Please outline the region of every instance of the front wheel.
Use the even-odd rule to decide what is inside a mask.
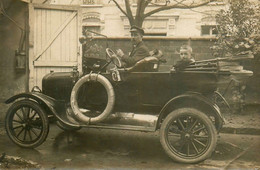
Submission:
[[[167,154],[174,160],[179,162],[186,163],[194,163],[202,161],[210,157],[212,153],[215,149],[217,141],[217,133],[215,128],[209,117],[202,112],[192,108],[182,108],[172,111],[166,118],[163,122],[160,131],[160,139],[162,146]]]
[[[46,114],[43,109],[39,106],[39,104],[33,101],[29,100],[23,100],[16,102],[11,106],[7,112],[5,120],[5,126],[7,134],[12,141],[16,144],[22,147],[29,148],[34,148],[38,146],[44,142],[47,137],[49,131],[49,127],[48,118]]]

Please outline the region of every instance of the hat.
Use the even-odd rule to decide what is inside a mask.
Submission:
[[[141,28],[135,25],[133,25],[130,30],[130,32],[138,32],[142,34],[143,36],[144,34],[144,30]]]

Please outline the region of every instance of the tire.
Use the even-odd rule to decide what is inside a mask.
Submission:
[[[211,156],[212,153],[215,149],[217,142],[217,132],[215,127],[210,119],[202,112],[192,108],[183,108],[172,111],[166,118],[162,123],[160,130],[160,141],[164,150],[168,155],[170,157],[174,160],[178,162],[185,163],[196,163],[204,160]]]
[[[60,121],[56,121],[57,126],[61,129],[65,131],[77,131],[81,129],[81,127],[76,127],[67,125]]]
[[[12,141],[16,144],[21,147],[28,148],[34,148],[42,144],[46,139],[48,135],[49,129],[49,124],[47,115],[44,111],[39,105],[39,104],[33,101],[27,99],[25,100],[21,100],[14,103],[8,110],[5,119],[5,127],[7,134]]]
[[[72,90],[71,95],[70,101],[71,107],[76,118],[88,124],[91,123],[96,123],[101,122],[107,118],[109,116],[113,109],[115,104],[115,93],[113,87],[109,81],[108,79],[101,75],[94,73],[86,75],[77,81]],[[101,83],[103,85],[106,90],[108,97],[107,105],[106,106],[103,112],[97,116],[93,117],[90,117],[84,114],[80,109],[78,105],[78,101],[77,100],[79,92],[80,87],[85,83],[90,81],[97,82]]]

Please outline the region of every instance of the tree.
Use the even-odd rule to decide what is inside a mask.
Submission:
[[[218,31],[217,40],[216,44],[212,48],[216,56],[233,56],[239,54],[254,53],[255,57],[259,56],[259,43],[256,43],[259,41],[260,29],[260,21],[259,4],[257,1],[255,4],[250,2],[247,0],[231,0],[229,6],[228,10],[221,10],[216,16],[216,20],[218,24]]]
[[[119,9],[128,19],[131,26],[134,25],[141,27],[142,27],[143,21],[148,17],[152,15],[161,11],[163,11],[171,9],[190,9],[206,5],[209,3],[215,1],[213,0],[165,0],[163,5],[157,3],[153,3],[153,1],[151,0],[135,0],[137,5],[135,15],[134,17],[131,7],[131,4],[129,0],[124,0],[125,10],[120,5],[117,0],[109,0],[113,2],[114,2]],[[155,7],[150,10],[146,12],[146,8],[150,5],[152,5]]]
[[[248,63],[247,67],[254,72],[254,76],[246,81],[242,80],[235,80],[235,84],[232,88],[232,96],[231,100],[234,105],[233,108],[236,112],[241,111],[243,105],[245,101],[245,96],[246,94],[245,89],[251,89],[256,95],[259,88],[259,81],[256,75],[260,73],[259,67],[260,65],[259,58],[260,46],[259,42],[260,38],[260,20],[259,3],[258,1],[240,0],[230,0],[230,4],[228,4],[228,8],[225,10],[221,10],[216,16],[217,28],[218,32],[216,44],[212,47],[215,57],[226,57],[233,56],[231,57],[244,56],[250,56],[254,55],[254,60],[252,60]],[[242,62],[239,64],[243,64]]]

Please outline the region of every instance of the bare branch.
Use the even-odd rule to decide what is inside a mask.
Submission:
[[[130,6],[129,0],[125,0],[125,4],[126,10],[128,15],[127,15],[129,19],[130,24],[133,25],[130,23],[134,21],[134,20],[132,12]]]
[[[151,0],[146,1],[142,0],[138,0],[137,2],[137,6],[136,13],[135,21],[138,26],[142,26],[143,21],[144,17],[144,13],[145,9],[148,5]]]
[[[128,14],[123,10],[116,0],[112,0],[123,14],[127,17],[129,18]]]
[[[153,10],[145,14],[144,17],[145,18],[155,13],[162,11],[171,9],[175,8],[182,9],[190,9],[206,5],[209,3],[214,1],[215,0],[210,0],[208,1],[203,3],[192,5],[186,5],[181,3],[182,1],[177,3],[177,4],[167,6],[163,6]]]
[[[144,14],[145,9],[149,4],[149,2],[150,4],[152,0],[145,0],[144,4],[144,8],[143,6],[141,13]]]
[[[135,18],[139,18],[140,17],[140,13],[142,6],[142,0],[138,0],[137,3],[136,16]]]

